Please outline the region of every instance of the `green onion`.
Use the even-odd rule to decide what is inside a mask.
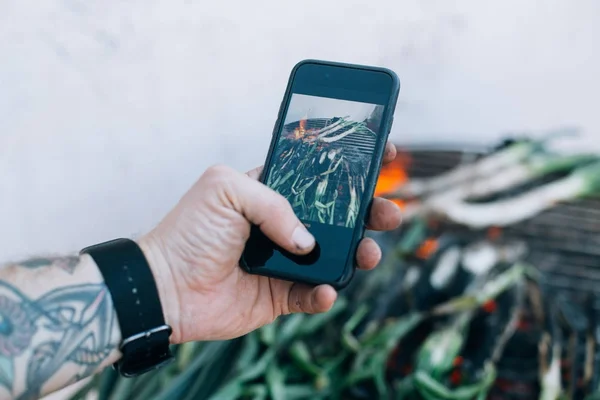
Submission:
[[[547,371],[540,377],[541,392],[539,400],[554,400],[559,399],[563,392],[562,388],[561,365],[561,347],[559,343],[556,343],[553,347],[551,364]]]
[[[574,134],[574,129],[561,129],[547,134],[540,140],[519,142],[512,145],[481,159],[474,163],[461,165],[452,170],[432,178],[426,179],[413,179],[396,191],[387,195],[386,197],[399,198],[409,198],[426,196],[443,191],[450,190],[458,186],[472,182],[479,179],[486,179],[497,174],[504,169],[522,162],[535,153],[544,152],[545,144],[556,138]]]
[[[482,228],[492,226],[505,226],[512,225],[534,216],[545,210],[554,206],[558,203],[593,195],[600,193],[600,161],[576,170],[568,176],[537,188],[517,197],[488,204],[470,204],[463,202],[451,203],[439,211],[452,221],[475,228]]]
[[[498,170],[522,161],[534,151],[539,146],[535,143],[527,142],[517,143],[507,148],[482,159],[474,164],[462,165],[450,171],[432,178],[423,180],[415,179],[410,181],[395,192],[385,197],[404,198],[417,197],[427,195],[445,190],[475,179],[485,177],[494,173]]]
[[[462,184],[424,198],[419,204],[408,204],[404,211],[404,219],[410,219],[417,215],[426,215],[434,213],[438,210],[442,211],[453,203],[465,202],[471,199],[481,198],[502,192],[549,174],[562,171],[567,171],[599,160],[598,155],[570,155],[566,156],[542,155],[536,154],[523,162],[508,167],[491,176],[467,181]]]

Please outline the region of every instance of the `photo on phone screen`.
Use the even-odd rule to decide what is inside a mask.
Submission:
[[[294,93],[291,98],[281,134],[274,150],[272,163],[266,184],[286,198],[292,206],[296,215],[304,222],[316,224],[326,224],[352,229],[356,224],[377,140],[384,106],[380,105]]]

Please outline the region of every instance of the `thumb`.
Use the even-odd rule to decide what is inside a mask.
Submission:
[[[235,210],[241,214],[249,221],[260,228],[267,237],[286,250],[295,254],[307,254],[315,247],[315,240],[313,236],[295,214],[289,202],[281,195],[259,182],[245,175],[235,171],[235,182],[231,185],[225,185],[226,190],[232,191],[229,197]]]

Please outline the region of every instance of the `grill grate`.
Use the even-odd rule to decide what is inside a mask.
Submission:
[[[342,147],[347,149],[351,148],[355,149],[367,155],[372,155],[372,149],[376,146],[377,136],[366,127],[361,127],[352,133],[335,142],[334,148]],[[323,118],[313,118],[311,119],[304,120],[304,127],[305,131],[322,129],[336,122],[334,118],[329,119]],[[300,127],[300,120],[286,124],[284,127],[285,134],[283,135],[292,133]],[[353,123],[336,131],[332,136],[341,135],[354,127]]]
[[[562,327],[563,356],[561,366],[562,385],[571,400],[585,399],[584,392],[600,386],[600,352],[594,347],[592,357],[594,364],[591,379],[585,379],[586,341],[598,342],[598,322],[600,318],[600,197],[560,204],[528,220],[502,230],[504,236],[525,241],[529,249],[527,260],[541,271],[544,277],[542,292],[566,306],[571,328]],[[498,378],[488,396],[488,400],[531,399],[539,397],[537,345],[541,337],[541,326],[527,325],[531,328],[519,329],[509,341],[502,357],[498,364]],[[405,156],[405,166],[408,177],[421,178],[439,175],[465,162],[472,162],[484,153],[462,151],[400,148],[399,152]],[[449,223],[448,229],[465,235],[482,234]],[[534,320],[522,314],[521,321]],[[522,311],[526,314],[531,311],[526,308]]]
[[[583,296],[592,292],[600,294],[600,199],[588,199],[561,204],[530,219],[506,229],[507,234],[526,240],[530,247],[529,261],[543,272],[547,279],[548,288],[563,291],[575,300],[583,299]],[[443,173],[463,162],[469,162],[479,157],[481,154],[452,150],[442,151],[401,149],[410,159],[407,169],[409,177],[429,177]]]

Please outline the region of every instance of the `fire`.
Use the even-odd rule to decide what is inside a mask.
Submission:
[[[306,125],[308,117],[308,111],[303,118],[299,121],[299,125],[298,126],[294,131],[294,138],[297,139],[303,138],[306,134],[307,133],[306,129]]]
[[[438,248],[439,244],[437,240],[433,238],[432,238],[425,240],[421,245],[416,251],[416,256],[422,259],[429,259],[435,252]]]
[[[399,152],[395,160],[392,162],[382,167],[375,190],[375,196],[391,193],[399,188],[408,181],[409,178],[406,169],[410,161],[407,154]],[[404,207],[404,202],[396,199],[392,200],[401,207]]]
[[[496,240],[501,237],[502,233],[502,229],[498,227],[492,227],[488,229],[487,233],[487,237],[491,240]]]
[[[299,121],[299,125],[294,131],[294,135],[295,139],[299,139],[303,137],[306,133],[306,129],[305,128],[306,124],[306,120],[304,119]]]

